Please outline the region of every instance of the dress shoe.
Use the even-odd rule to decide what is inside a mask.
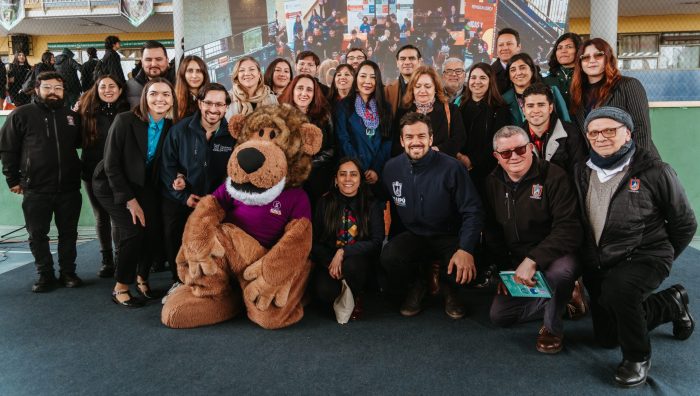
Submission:
[[[124,307],[133,308],[144,307],[143,301],[137,299],[131,296],[129,290],[118,291],[114,290],[112,292],[112,301],[116,304]],[[119,301],[116,295],[121,295],[126,293],[129,297],[129,299],[124,301]]]
[[[362,298],[358,296],[354,298],[354,307],[350,317],[350,320],[356,321],[361,319],[363,313],[363,309]]]
[[[614,377],[616,384],[622,387],[629,388],[638,386],[644,384],[646,381],[650,364],[650,360],[639,362],[634,362],[626,360],[623,360],[618,367]]]
[[[454,288],[450,286],[444,285],[445,292],[445,313],[451,318],[456,320],[464,317],[466,313],[466,309],[459,296],[457,292]]]
[[[68,288],[76,288],[82,285],[82,280],[74,273],[76,272],[71,272],[67,273],[61,272],[58,280],[61,285]]]
[[[440,291],[440,261],[433,261],[429,267],[428,278],[427,278],[429,294],[435,297]]]
[[[555,354],[561,351],[563,347],[563,336],[558,336],[552,333],[547,329],[543,325],[540,330],[537,338],[536,347],[539,352],[549,354]]]
[[[98,277],[103,278],[111,278],[114,276],[115,268],[114,263],[114,259],[111,251],[107,251],[102,253],[103,256],[101,268],[98,273]]]
[[[161,291],[151,289],[148,282],[137,282],[136,290],[144,299],[148,300],[152,300],[161,299],[166,294]]]
[[[683,340],[688,339],[692,334],[694,330],[694,320],[688,308],[689,298],[686,290],[682,285],[678,284],[671,287],[667,290],[671,291],[671,296],[675,303],[677,308],[677,312],[674,320],[673,321],[673,334],[676,339]]]
[[[586,316],[589,310],[589,306],[587,301],[585,295],[582,283],[579,279],[575,283],[571,299],[567,305],[567,313],[569,318],[573,320],[577,320],[582,318]]]
[[[37,281],[32,287],[32,292],[39,293],[48,292],[54,289],[57,284],[57,280],[52,272],[44,272],[39,275],[39,279]]]
[[[426,287],[419,280],[413,287],[409,292],[400,309],[400,314],[404,316],[409,317],[414,316],[421,312],[422,308],[422,302],[424,297],[426,293]]]

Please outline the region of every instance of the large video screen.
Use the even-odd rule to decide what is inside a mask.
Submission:
[[[284,57],[293,62],[299,51],[312,50],[323,60],[332,59],[342,62],[344,52],[350,47],[362,47],[369,57],[381,66],[385,81],[398,77],[394,52],[403,45],[412,44],[421,49],[424,63],[440,68],[447,57],[463,58],[467,67],[476,62],[494,62],[495,32],[504,27],[514,28],[520,32],[523,51],[529,53],[544,70],[552,47],[557,37],[566,31],[568,0],[306,0],[271,0],[256,2],[245,0],[219,0],[219,12],[228,12],[230,26],[225,29],[230,35],[213,40],[216,34],[216,26],[196,24],[185,32],[186,52],[200,53],[188,45],[188,37],[197,38],[189,42],[202,42],[203,37],[211,37],[213,42],[226,41],[225,50],[204,60],[215,69],[231,70],[230,63],[244,55],[254,55],[264,67],[276,57]],[[210,69],[212,78],[219,79],[223,72]],[[185,2],[185,16],[189,7],[196,7],[195,2]],[[218,82],[230,85],[230,77]],[[222,57],[228,57],[228,62],[221,62]]]

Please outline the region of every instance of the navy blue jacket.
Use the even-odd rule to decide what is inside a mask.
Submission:
[[[405,153],[389,160],[384,168],[383,183],[400,218],[406,229],[415,234],[423,236],[446,235],[459,235],[459,248],[470,253],[474,252],[475,245],[479,241],[483,223],[483,211],[480,199],[465,167],[454,158],[440,152],[429,150],[425,157],[417,161],[412,161]]]
[[[383,138],[378,127],[373,137],[368,137],[366,133],[366,129],[361,118],[356,112],[354,106],[354,98],[350,97],[343,99],[336,108],[336,133],[340,148],[341,156],[345,156],[357,158],[360,162],[362,167],[362,171],[373,170],[380,176],[386,162],[390,155],[391,146],[391,142],[390,138]]]
[[[184,118],[171,129],[165,141],[161,161],[160,177],[164,186],[163,195],[168,199],[179,202],[185,205],[190,194],[203,196],[211,193],[224,182],[227,176],[227,163],[237,141],[228,133],[228,125],[225,119],[222,119],[219,128],[209,141],[206,140],[206,133],[201,125],[201,116],[199,110],[194,115]],[[186,189],[177,192],[172,188],[172,184],[179,172],[186,175]]]

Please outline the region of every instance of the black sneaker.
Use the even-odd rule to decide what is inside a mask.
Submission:
[[[421,282],[417,282],[409,292],[400,309],[400,315],[408,317],[414,316],[421,312],[422,308],[422,302],[425,295],[427,291],[425,286]]]
[[[38,293],[42,293],[51,291],[55,288],[57,281],[53,273],[51,272],[46,272],[40,274],[39,278],[36,283],[32,287],[32,292]]]
[[[82,285],[82,281],[74,272],[68,273],[64,273],[62,272],[58,280],[61,285],[68,288],[74,288],[78,287]]]

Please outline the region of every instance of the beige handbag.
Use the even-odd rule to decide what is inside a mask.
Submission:
[[[350,288],[344,278],[341,280],[342,286],[341,291],[339,295],[335,300],[333,306],[334,311],[336,316],[336,319],[339,324],[344,324],[348,323],[353,311],[355,306],[354,297]]]

